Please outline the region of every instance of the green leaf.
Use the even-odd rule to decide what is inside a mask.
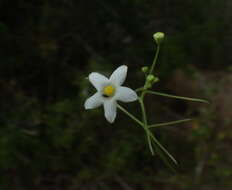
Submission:
[[[165,126],[169,125],[173,125],[185,122],[193,120],[191,119],[184,119],[182,120],[177,120],[169,122],[159,123],[157,124],[149,125],[148,128],[153,128]]]
[[[176,169],[174,169],[178,166],[178,162],[175,159],[161,144],[155,137],[151,132],[150,135],[153,141],[151,142],[153,142],[157,153],[167,166],[174,171],[176,171]]]
[[[205,103],[209,104],[210,103],[206,100],[196,98],[192,98],[180,96],[172,95],[164,93],[158,92],[147,90],[146,92],[150,94],[151,94],[167,97],[172,98],[185,100],[190,101]]]

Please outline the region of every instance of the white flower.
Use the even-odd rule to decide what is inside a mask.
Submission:
[[[102,75],[96,72],[93,72],[89,75],[88,79],[97,90],[97,92],[92,96],[85,101],[85,109],[91,109],[96,108],[102,105],[102,103],[104,107],[104,111],[106,119],[111,123],[113,123],[116,117],[117,111],[117,99],[118,101],[127,102],[131,102],[137,100],[137,96],[136,92],[131,89],[127,87],[121,86],[124,82],[126,78],[127,74],[127,66],[123,65],[119,67],[112,73],[112,74],[109,79]]]

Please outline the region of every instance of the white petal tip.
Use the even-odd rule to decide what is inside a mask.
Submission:
[[[110,114],[105,114],[105,117],[108,122],[112,124],[115,120],[116,118],[116,112],[117,111],[113,112]]]
[[[115,119],[116,118],[106,118],[107,121],[112,124],[113,122],[114,124]]]
[[[87,79],[90,80],[92,79],[90,78],[92,78],[99,73],[94,72],[91,72],[88,76]]]
[[[129,67],[126,65],[122,65],[119,67],[124,67],[126,69]]]
[[[138,97],[136,93],[134,93],[131,99],[131,101],[135,101],[138,100]]]
[[[124,82],[126,78],[127,74],[128,67],[126,65],[122,65],[120,66],[114,71],[110,77],[110,81],[117,85],[122,85]]]
[[[84,104],[85,110],[88,110],[92,108],[90,107],[89,107],[85,105]]]
[[[129,66],[123,65],[118,68],[122,69],[122,72],[123,70],[126,74],[127,73],[128,67]]]
[[[84,107],[86,110],[91,109],[92,109],[85,101]]]
[[[113,123],[115,120],[117,114],[116,105],[117,107],[116,101],[112,100],[114,101],[108,100],[110,101],[105,101],[104,104],[104,114],[106,119],[109,123]]]

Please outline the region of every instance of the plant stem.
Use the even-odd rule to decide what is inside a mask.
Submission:
[[[164,126],[177,124],[189,121],[193,120],[191,119],[182,119],[184,120],[179,120],[168,122],[161,123],[150,125],[149,124],[148,128],[154,128]]]
[[[144,128],[144,126],[143,122],[142,122],[134,116],[131,114],[124,108],[118,104],[117,103],[117,107],[123,112],[127,115],[133,120],[138,123],[138,124]]]
[[[144,89],[144,87],[139,87],[141,88],[137,88],[135,91],[137,92],[145,90]]]
[[[157,45],[157,48],[155,56],[150,70],[149,73],[150,74],[152,74],[157,61],[160,49],[160,45]]]
[[[147,118],[145,108],[143,100],[144,101],[145,92],[142,92],[141,96],[139,100],[141,107],[143,119],[145,125],[147,125]]]
[[[162,145],[155,137],[151,132],[151,136],[153,140],[154,143],[155,141],[156,146],[157,144],[159,148],[167,155],[168,155],[169,158],[177,165],[178,164],[174,157],[165,149]]]
[[[201,99],[193,98],[185,97],[173,95],[168,94],[159,92],[152,91],[150,90],[146,90],[147,93],[161,96],[172,98],[185,100],[197,102],[208,103],[209,105],[209,102],[205,100]]]
[[[148,143],[150,151],[151,151],[152,155],[154,155],[154,151],[152,145],[150,137],[150,132],[148,128],[147,119],[146,112],[144,104],[144,97],[146,93],[147,92],[143,91],[139,100],[141,108],[143,118],[144,128],[146,132],[147,136]]]
[[[154,153],[151,142],[150,135],[151,132],[149,131],[147,123],[145,110],[143,102],[142,103],[140,102],[141,100],[140,98],[139,100],[142,110],[143,116],[145,123],[141,122],[141,121],[131,114],[124,108],[118,104],[117,105],[118,108],[127,115],[141,126],[143,127],[143,128],[146,132],[148,140],[149,147],[152,154],[153,155]]]

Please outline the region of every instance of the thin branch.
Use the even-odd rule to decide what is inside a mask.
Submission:
[[[174,121],[161,123],[149,125],[148,127],[150,128],[163,127],[161,126],[173,125],[181,123],[186,122],[193,120],[194,119],[185,119],[181,120],[176,120]]]
[[[192,98],[180,96],[172,95],[164,93],[158,92],[147,90],[146,92],[150,94],[154,94],[155,95],[167,97],[172,98],[185,100],[197,102],[205,103],[209,104],[210,103],[206,100],[196,98]]]
[[[141,121],[131,114],[124,108],[118,104],[117,103],[117,107],[123,112],[127,115],[132,119],[137,122],[137,123],[143,127],[144,127],[144,125]]]

